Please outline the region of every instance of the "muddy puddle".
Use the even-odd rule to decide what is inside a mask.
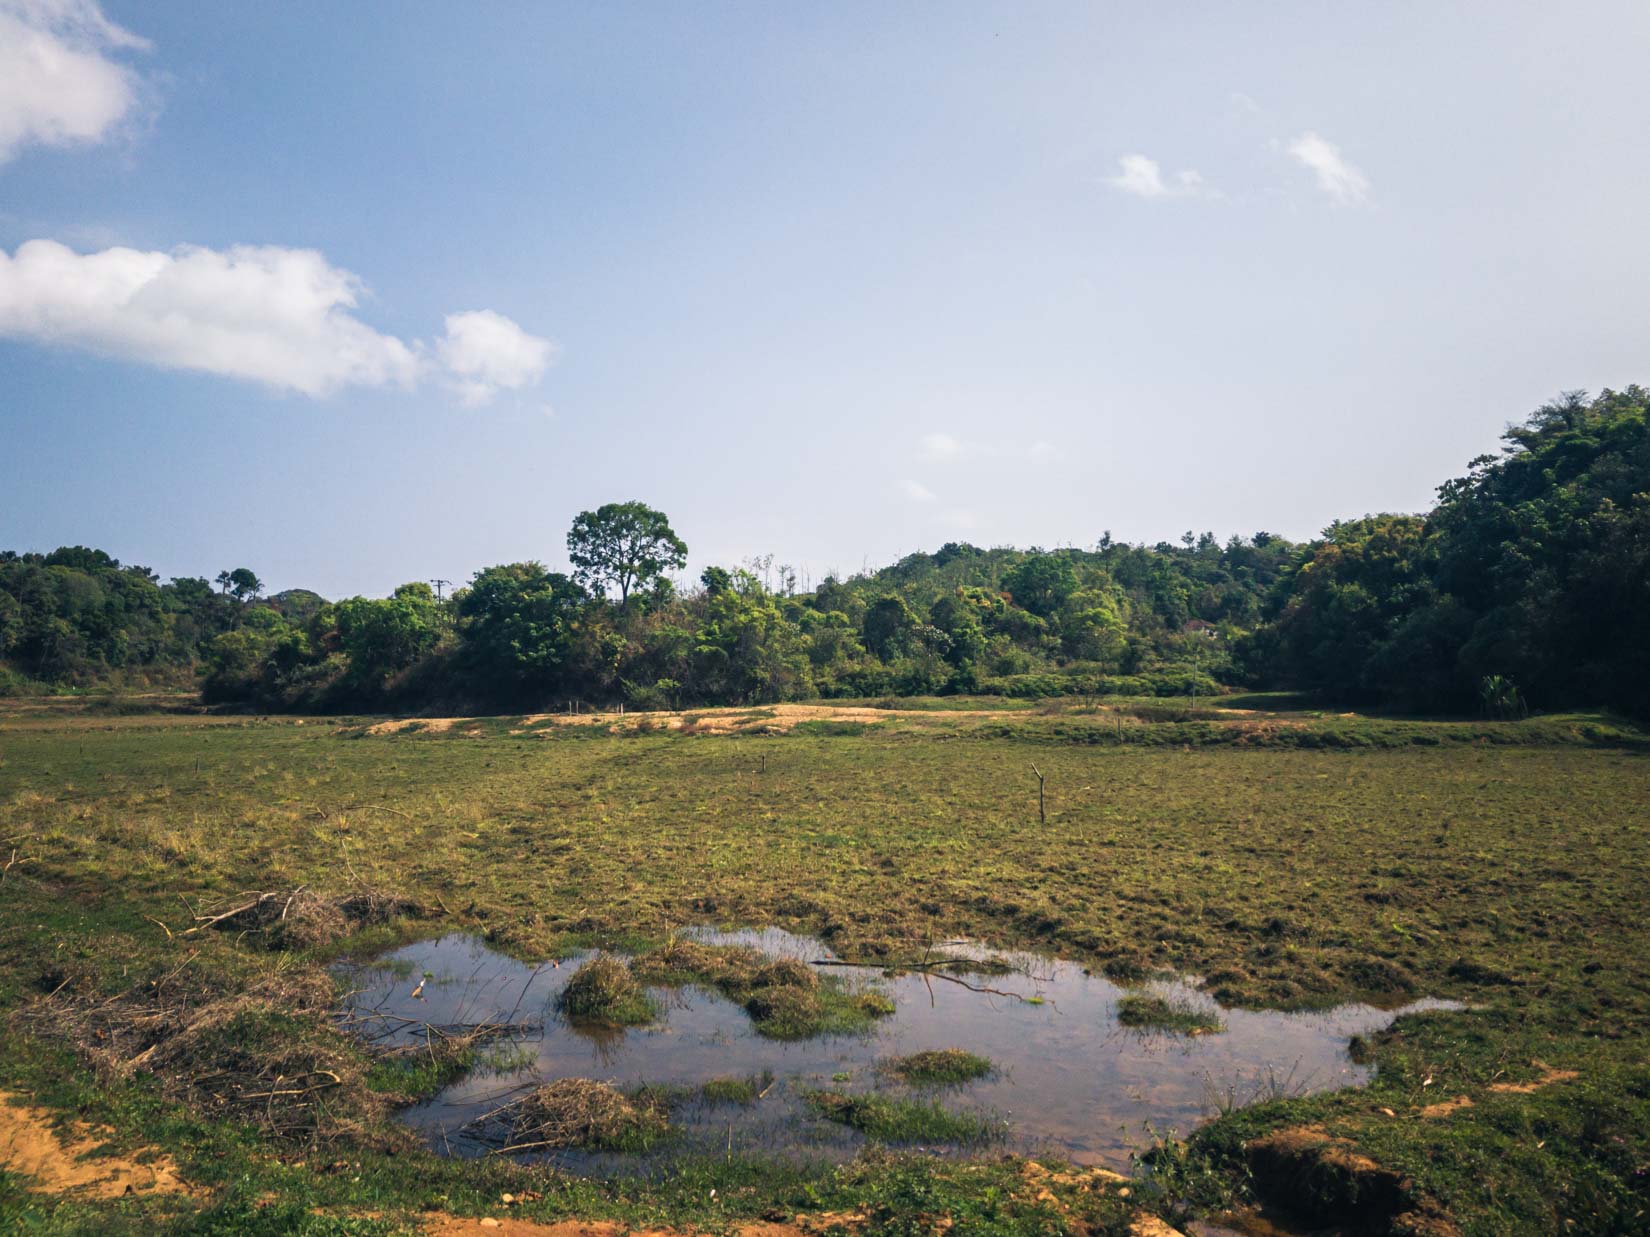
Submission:
[[[556,996],[587,954],[536,967],[502,956],[474,937],[451,935],[401,948],[370,964],[339,969],[351,989],[344,1016],[351,1029],[388,1046],[423,1043],[426,1024],[442,1029],[499,1021],[531,1027],[497,1050],[509,1068],[473,1074],[402,1114],[435,1150],[463,1157],[487,1154],[500,1142],[484,1117],[550,1079],[598,1079],[626,1090],[648,1084],[679,1089],[669,1117],[678,1135],[644,1156],[564,1150],[536,1155],[580,1172],[644,1171],[686,1151],[778,1155],[803,1160],[846,1160],[866,1143],[863,1135],[819,1116],[806,1097],[816,1091],[911,1098],[990,1118],[1000,1135],[994,1147],[1119,1168],[1156,1133],[1185,1132],[1226,1107],[1276,1095],[1297,1095],[1362,1084],[1373,1072],[1348,1057],[1349,1037],[1382,1029],[1403,1012],[1454,1007],[1450,1002],[1424,1000],[1395,1010],[1352,1004],[1320,1012],[1282,1013],[1223,1009],[1184,981],[1160,981],[1127,990],[1072,963],[1018,954],[992,954],[1014,968],[1009,974],[960,974],[961,983],[913,972],[894,977],[858,966],[820,968],[832,981],[889,995],[897,1008],[865,1034],[782,1043],[758,1035],[741,1005],[698,987],[653,990],[663,1015],[648,1027],[598,1029],[570,1024],[556,1012]],[[890,1058],[937,1048],[961,1048],[991,1060],[996,1071],[984,1079],[941,1089],[906,1087],[878,1066]],[[1121,1025],[1117,1003],[1129,993],[1162,996],[1179,1007],[1209,1014],[1224,1030],[1194,1036]],[[774,957],[836,961],[819,941],[771,931],[693,934],[705,943],[753,946]],[[713,1079],[752,1079],[763,1096],[751,1103],[713,1103],[687,1095]],[[945,949],[960,956],[985,956],[972,946],[955,942]]]

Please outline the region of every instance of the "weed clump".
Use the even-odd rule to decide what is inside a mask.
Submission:
[[[794,1040],[827,1034],[850,1034],[864,1031],[874,1019],[893,1013],[894,1003],[879,992],[855,992],[834,981],[822,980],[816,969],[798,958],[770,958],[758,951],[740,946],[713,946],[675,936],[660,947],[634,959],[633,971],[650,982],[675,985],[696,984],[715,990],[745,1008],[759,1034],[772,1039]]]
[[[526,1097],[517,1107],[509,1151],[533,1148],[579,1148],[633,1153],[647,1150],[671,1131],[666,1112],[655,1096],[643,1094],[633,1098],[606,1083],[570,1077],[545,1084]]]
[[[1117,1007],[1118,1022],[1124,1026],[1193,1036],[1218,1033],[1225,1030],[1225,1024],[1216,1016],[1185,1002],[1152,995],[1128,994],[1119,999]]]
[[[756,971],[750,981],[752,988],[792,988],[815,992],[820,986],[820,981],[816,972],[804,962],[790,958],[781,958],[768,963]]]
[[[668,984],[701,983],[717,988],[732,984],[747,985],[762,965],[763,956],[755,950],[734,946],[711,946],[686,938],[673,936],[662,946],[637,957],[632,964],[633,971],[649,981]]]
[[[573,975],[557,998],[558,1008],[570,1019],[583,1022],[619,1026],[642,1024],[653,1020],[658,1011],[626,963],[612,955],[599,954],[584,965]]]
[[[888,1072],[913,1085],[926,1086],[957,1085],[985,1077],[992,1073],[994,1067],[988,1059],[957,1048],[948,1048],[922,1051],[889,1061],[886,1067]]]
[[[742,1078],[717,1078],[704,1083],[700,1090],[700,1098],[707,1103],[749,1105],[761,1097],[774,1080],[771,1071],[758,1076]]]
[[[854,1129],[879,1142],[898,1145],[930,1144],[979,1145],[1000,1139],[1006,1131],[1002,1121],[979,1114],[950,1111],[934,1101],[926,1102],[902,1099],[874,1093],[853,1094],[831,1091],[814,1091],[806,1097],[809,1105],[822,1117]]]
[[[774,986],[757,989],[745,1001],[745,1009],[762,1034],[774,1039],[795,1039],[806,1038],[819,1032],[824,1008],[817,990],[791,986]]]

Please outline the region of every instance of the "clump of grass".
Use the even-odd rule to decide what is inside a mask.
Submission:
[[[711,946],[691,939],[673,936],[662,946],[636,957],[631,965],[634,973],[650,982],[675,985],[697,983],[719,988],[730,984],[747,985],[763,963],[763,955],[755,950],[738,946]]]
[[[891,1016],[897,1008],[893,999],[884,993],[873,991],[866,991],[858,994],[855,1000],[856,1007],[866,1015],[873,1018]]]
[[[804,962],[790,958],[782,958],[771,961],[759,968],[751,978],[751,986],[757,989],[783,987],[811,991],[816,991],[820,986],[820,980],[816,972]]]
[[[1225,1024],[1216,1016],[1184,1001],[1143,994],[1128,994],[1118,1000],[1117,1017],[1120,1024],[1128,1027],[1161,1031],[1192,1036],[1217,1033],[1225,1031]]]
[[[762,1034],[778,1039],[801,1039],[816,1034],[824,1018],[824,1005],[817,990],[785,986],[757,989],[745,1000],[745,1009]]]
[[[758,951],[739,946],[712,946],[688,939],[674,937],[661,946],[634,959],[633,971],[650,982],[675,985],[697,984],[714,990],[744,1007],[759,1034],[771,1039],[796,1040],[831,1034],[854,1034],[866,1031],[875,1019],[894,1013],[894,1002],[881,992],[850,990],[834,980],[822,980],[816,969],[795,958],[771,959]]]
[[[570,1020],[616,1026],[637,1025],[652,1021],[657,1015],[657,1009],[625,962],[609,954],[598,954],[576,972],[558,996],[558,1007]]]
[[[761,1075],[738,1078],[729,1077],[712,1079],[700,1087],[700,1097],[707,1103],[748,1105],[756,1101],[774,1081],[772,1071],[766,1071]]]
[[[1005,1131],[1002,1121],[978,1114],[948,1110],[936,1101],[916,1101],[875,1093],[853,1094],[823,1090],[809,1093],[806,1098],[810,1107],[824,1118],[850,1127],[878,1142],[897,1145],[928,1144],[981,1145],[1001,1138]]]
[[[948,1048],[922,1051],[888,1061],[885,1067],[888,1072],[911,1084],[921,1086],[938,1086],[957,1085],[988,1076],[995,1069],[988,1059],[957,1048]]]
[[[579,1148],[634,1153],[648,1150],[671,1131],[665,1109],[656,1096],[646,1094],[630,1097],[608,1084],[587,1079],[571,1078],[558,1080],[539,1087],[517,1106],[511,1141],[511,1147]]]

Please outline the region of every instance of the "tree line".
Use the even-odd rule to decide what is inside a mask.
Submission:
[[[1639,711],[1650,676],[1650,396],[1637,386],[1591,398],[1567,394],[1506,432],[1502,453],[1473,460],[1466,476],[1444,484],[1433,512],[1338,521],[1305,545],[1264,533],[1218,541],[1210,532],[1145,547],[1102,536],[1089,548],[1013,550],[952,543],[873,571],[797,590],[794,571],[772,576],[770,559],[707,568],[689,588],[674,583],[688,550],[664,514],[636,501],[579,513],[567,535],[568,574],[529,561],[485,568],[448,598],[415,581],[386,597],[327,601],[302,589],[267,597],[249,568],[169,581],[81,546],[40,554],[0,553],[0,691],[107,682],[198,684],[208,702],[312,710],[543,707],[563,702],[655,708],[816,698],[927,694],[1209,694],[1234,686],[1292,688],[1332,700],[1435,711],[1608,703]]]

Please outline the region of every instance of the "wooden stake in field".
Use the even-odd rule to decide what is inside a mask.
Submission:
[[[1045,777],[1034,763],[1032,767],[1038,779],[1039,787],[1039,824],[1046,824],[1045,801]]]

